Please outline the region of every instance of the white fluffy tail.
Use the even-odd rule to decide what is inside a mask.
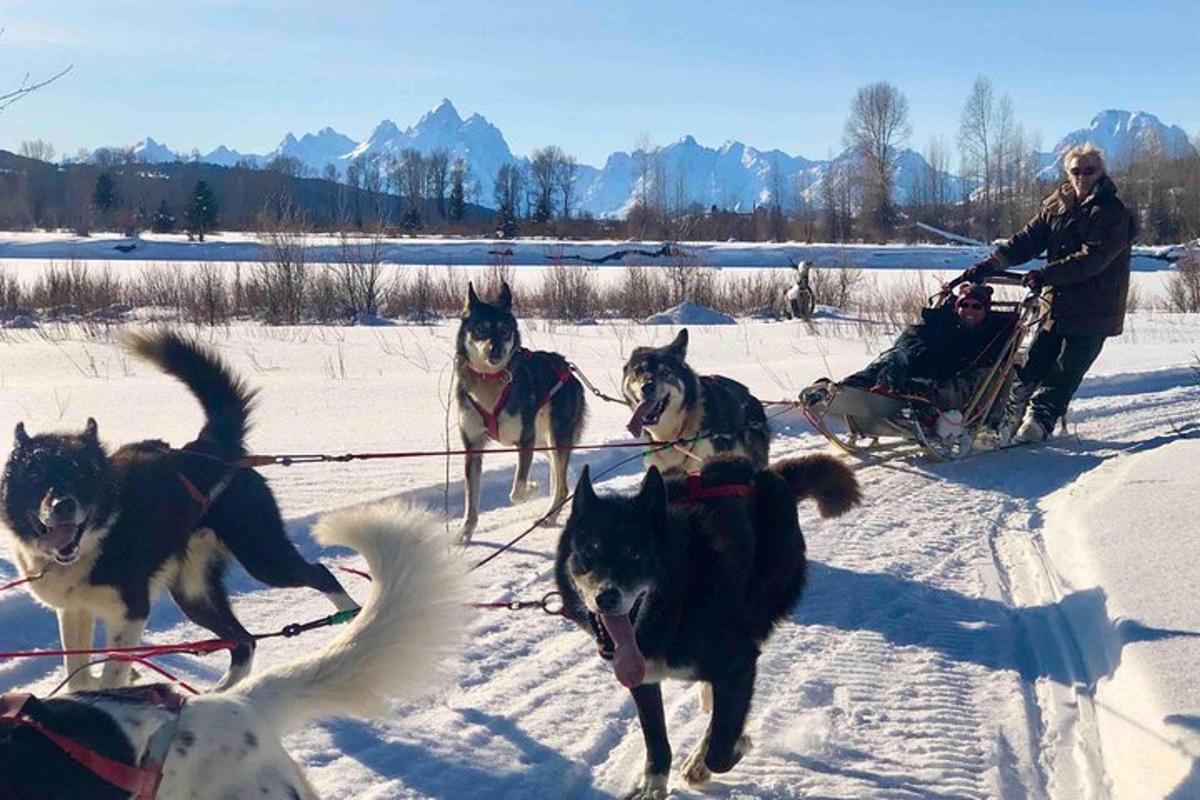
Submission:
[[[411,692],[431,683],[439,662],[458,646],[466,615],[461,604],[461,575],[450,560],[443,545],[434,540],[439,526],[432,514],[410,506],[394,503],[364,507],[324,516],[313,530],[321,544],[350,546],[364,556],[373,577],[371,595],[362,610],[339,637],[314,654],[266,670],[234,687],[228,694],[241,696],[282,734],[318,717],[351,714],[364,717],[380,711],[386,699]]]

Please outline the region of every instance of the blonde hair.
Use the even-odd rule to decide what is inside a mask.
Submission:
[[[1068,171],[1072,163],[1084,159],[1096,161],[1102,175],[1107,173],[1105,158],[1103,151],[1090,141],[1070,148],[1064,155],[1062,161],[1064,171]]]

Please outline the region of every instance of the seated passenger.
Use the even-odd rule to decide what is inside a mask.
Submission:
[[[941,409],[946,410],[964,405],[982,374],[993,363],[1007,342],[1014,321],[1003,315],[990,313],[992,288],[982,284],[963,283],[956,288],[954,302],[944,302],[933,308],[922,309],[920,322],[906,328],[893,345],[863,369],[845,378],[840,384],[887,395],[917,395],[930,400]],[[801,400],[811,405],[828,394],[828,383],[819,382],[803,392]]]

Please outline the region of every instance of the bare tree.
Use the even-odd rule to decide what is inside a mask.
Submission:
[[[929,169],[916,176],[910,197],[910,201],[919,220],[939,228],[945,227],[949,224],[948,213],[952,199],[950,190],[949,169],[949,150],[943,137],[932,137],[926,149],[924,157]]]
[[[578,171],[578,163],[575,157],[564,153],[559,163],[556,175],[556,182],[560,195],[562,212],[560,216],[564,219],[570,219],[571,215],[575,184]]]
[[[993,87],[989,78],[979,75],[975,80],[961,116],[959,130],[959,143],[965,172],[964,177],[973,177],[981,182],[982,196],[982,214],[980,222],[984,239],[991,240],[993,233],[993,157],[996,117]]]
[[[450,162],[450,153],[444,149],[437,149],[431,153],[427,159],[428,169],[428,185],[439,218],[445,219],[447,215],[446,205]]]
[[[635,167],[636,175],[634,190],[634,200],[627,219],[631,234],[637,238],[646,238],[651,230],[659,225],[665,213],[666,189],[666,177],[661,150],[651,144],[647,135],[639,137],[638,145],[632,155]]]
[[[19,153],[23,157],[45,162],[53,162],[56,155],[56,149],[51,143],[40,139],[23,141],[20,146]]]
[[[554,213],[553,195],[557,186],[557,175],[560,163],[564,155],[561,149],[553,144],[542,148],[535,149],[531,155],[529,168],[530,184],[529,188],[532,196],[531,217],[536,222],[546,222],[552,218]]]
[[[424,217],[425,195],[428,177],[428,162],[415,148],[404,148],[400,154],[400,170],[402,185],[402,191],[406,204],[403,220],[405,227],[412,229],[421,227]]]
[[[494,186],[494,197],[497,209],[496,222],[497,229],[507,236],[514,235],[517,229],[518,208],[523,187],[524,180],[522,171],[516,164],[504,164],[499,169]]]
[[[469,168],[466,161],[460,158],[455,160],[450,170],[450,181],[451,185],[448,212],[449,218],[456,221],[464,218],[466,210],[466,184]]]
[[[65,69],[47,78],[39,79],[33,78],[30,73],[26,73],[18,83],[16,88],[0,93],[0,112],[24,97],[46,86],[63,77],[73,69],[73,65],[68,65]],[[2,36],[4,29],[0,27],[0,36]]]
[[[863,191],[863,215],[879,235],[887,237],[894,226],[896,216],[892,198],[894,165],[900,145],[906,140],[911,130],[908,118],[908,103],[904,95],[889,82],[876,82],[860,88],[853,99],[844,134],[847,145],[853,150],[858,161]]]

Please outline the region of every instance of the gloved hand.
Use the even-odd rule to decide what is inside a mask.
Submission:
[[[990,259],[983,259],[964,271],[963,278],[972,283],[980,283],[988,276],[996,272],[993,263]]]
[[[1022,285],[1028,288],[1032,292],[1036,293],[1040,291],[1044,285],[1045,281],[1044,272],[1042,269],[1033,269],[1026,272],[1022,279]]]

